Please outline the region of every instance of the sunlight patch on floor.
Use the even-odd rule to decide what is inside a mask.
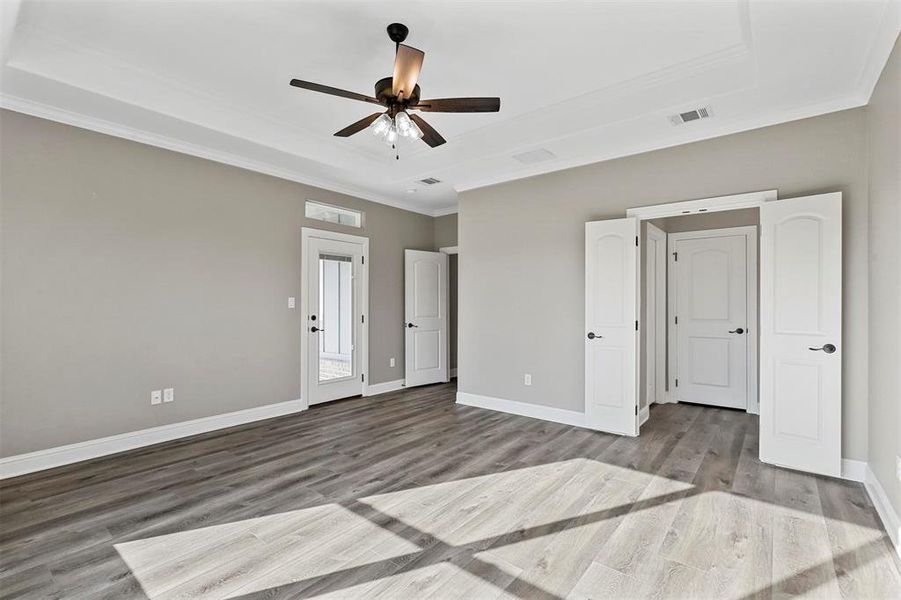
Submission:
[[[362,498],[361,501],[418,529],[429,533],[451,545],[461,545],[514,533],[519,530],[532,529],[559,521],[579,518],[593,512],[598,519],[612,518],[603,511],[625,506],[635,499],[649,482],[664,478],[634,471],[592,460],[580,458],[453,481]],[[691,484],[673,482],[673,488],[690,490]],[[509,542],[516,546],[515,536]]]
[[[378,546],[378,554],[383,560],[417,551],[418,547],[336,503],[320,506],[119,544],[115,547],[150,598],[207,595],[211,597],[225,598],[288,584],[297,580],[324,575],[339,569],[369,563],[372,558],[370,548]]]

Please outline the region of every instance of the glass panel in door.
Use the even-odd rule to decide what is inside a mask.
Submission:
[[[353,302],[352,257],[323,253],[319,254],[319,310],[321,332],[319,336],[319,382],[334,381],[353,377]]]

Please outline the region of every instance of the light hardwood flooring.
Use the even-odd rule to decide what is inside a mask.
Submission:
[[[0,596],[48,598],[481,598],[779,598],[790,596],[833,598],[901,598],[899,564],[862,485],[768,467],[757,460],[757,418],[741,412],[687,405],[655,406],[639,438],[626,438],[454,404],[454,385],[447,384],[318,406],[309,411],[2,482],[0,486]]]

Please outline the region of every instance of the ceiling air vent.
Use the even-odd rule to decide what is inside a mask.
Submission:
[[[550,160],[557,157],[555,154],[548,150],[542,148],[518,154],[512,156],[514,159],[524,164],[533,164]]]
[[[668,117],[670,121],[673,125],[680,125],[689,122],[709,118],[712,116],[712,110],[708,107],[702,107],[697,109],[672,115]]]
[[[422,179],[417,182],[419,183],[428,186],[440,183],[440,180],[436,178],[432,177],[427,177],[429,178]]]

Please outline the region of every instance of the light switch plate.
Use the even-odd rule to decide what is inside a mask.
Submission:
[[[396,363],[395,358],[393,357],[389,359],[389,367],[395,367]]]
[[[525,374],[524,377],[524,385],[529,386],[533,385],[532,384],[532,378],[531,374]]]
[[[155,390],[151,392],[151,404],[154,405],[160,404],[162,401],[162,394],[161,390]]]
[[[165,388],[163,395],[163,400],[165,403],[174,402],[174,388]]]
[[[289,297],[288,300],[288,308],[290,309],[294,309],[296,304],[295,299],[295,297]]]

